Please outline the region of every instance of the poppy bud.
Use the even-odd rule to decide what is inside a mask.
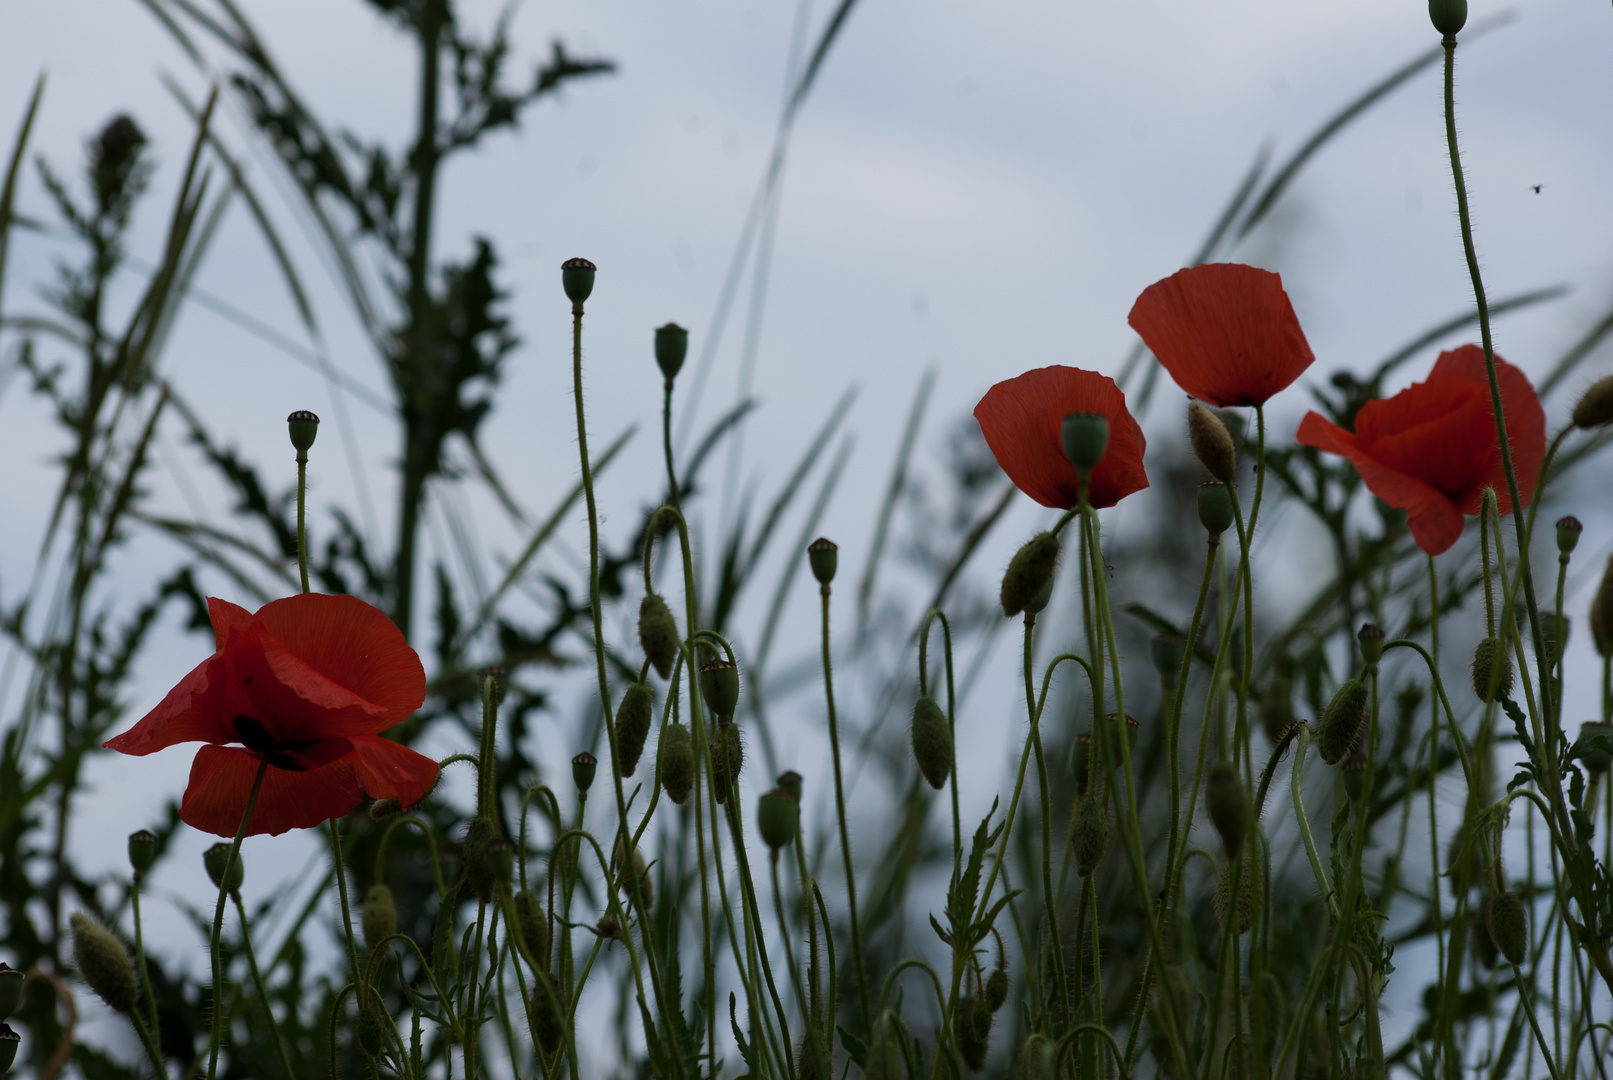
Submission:
[[[887,1010],[876,1019],[869,1045],[869,1054],[863,1074],[864,1080],[907,1080],[906,1057],[902,1048],[910,1039],[899,1018],[892,1012]]]
[[[1199,484],[1197,496],[1197,507],[1201,523],[1210,535],[1217,537],[1233,525],[1234,515],[1230,492],[1224,483],[1217,481],[1210,481]]]
[[[1480,641],[1476,648],[1470,668],[1471,680],[1475,694],[1483,701],[1490,702],[1509,697],[1513,688],[1514,676],[1511,657],[1506,650],[1505,644],[1500,638],[1488,637]]]
[[[1557,545],[1561,554],[1566,555],[1571,553],[1577,545],[1583,526],[1581,522],[1575,516],[1569,515],[1558,520],[1555,525]]]
[[[1595,646],[1598,654],[1604,657],[1613,656],[1613,556],[1610,556],[1605,572],[1590,606],[1589,620]]]
[[[960,1055],[971,1070],[978,1072],[984,1069],[992,1014],[976,999],[965,997],[958,1002],[954,1015],[954,1028]],[[983,1028],[980,1022],[984,1017]]]
[[[1151,645],[1151,658],[1161,678],[1168,682],[1173,682],[1179,674],[1186,650],[1186,641],[1178,635],[1169,633],[1161,633],[1153,638]]]
[[[574,783],[580,794],[585,797],[595,778],[597,771],[597,759],[591,752],[585,751],[576,755],[572,760],[572,770]]]
[[[782,791],[774,790],[761,796],[758,802],[757,821],[758,829],[763,839],[775,853],[792,842],[797,835],[800,811],[799,802]]]
[[[628,777],[634,772],[642,754],[653,719],[654,703],[650,687],[646,683],[635,682],[628,688],[620,702],[616,716],[618,761],[621,776]]]
[[[1475,915],[1470,918],[1469,932],[1472,953],[1475,960],[1487,969],[1493,969],[1498,962],[1499,952],[1494,940],[1490,935],[1486,922],[1482,917]],[[1483,908],[1487,911],[1488,903],[1487,899]]]
[[[593,289],[597,267],[593,262],[583,258],[571,258],[562,263],[562,283],[566,296],[572,301],[574,314],[581,314],[584,302],[589,298]]]
[[[1341,764],[1341,770],[1345,791],[1350,801],[1359,801],[1365,793],[1365,771],[1368,763],[1366,733],[1364,727],[1358,734],[1349,752]]]
[[[673,803],[681,805],[687,800],[693,785],[695,766],[690,728],[681,724],[672,724],[665,729],[659,744],[661,780],[664,792]]]
[[[1240,935],[1250,930],[1258,915],[1263,898],[1263,869],[1258,844],[1251,850],[1254,857],[1242,864],[1235,912],[1231,911],[1232,876],[1239,863],[1226,863],[1218,870],[1212,905],[1223,928],[1229,927],[1229,915],[1236,915],[1236,933]]]
[[[670,322],[655,331],[654,349],[656,361],[666,380],[669,384],[677,376],[685,360],[688,346],[688,330],[674,323]]]
[[[235,851],[232,863],[231,858],[233,844],[220,842],[213,845],[204,852],[204,866],[209,877],[215,887],[222,887],[227,863],[229,867],[229,879],[227,890],[232,893],[240,889],[244,879],[244,865],[239,851]]]
[[[1248,823],[1248,797],[1232,763],[1225,759],[1219,759],[1212,764],[1206,783],[1206,808],[1212,823],[1220,836],[1229,859],[1236,860],[1242,852]]]
[[[4,962],[0,962],[0,1022],[12,1015],[19,1001],[25,977],[24,972],[12,968]]]
[[[1271,679],[1262,690],[1259,701],[1262,725],[1269,742],[1275,745],[1295,722],[1292,698],[1292,683],[1286,678],[1278,676]]]
[[[1213,478],[1227,484],[1232,483],[1236,473],[1236,450],[1234,442],[1223,421],[1199,401],[1193,400],[1188,405],[1188,425],[1190,442],[1193,452]]]
[[[483,681],[483,687],[494,708],[501,704],[505,695],[507,679],[509,673],[507,668],[500,666],[486,666],[478,670],[478,675]]]
[[[927,694],[919,697],[914,706],[911,727],[912,748],[921,773],[932,788],[939,790],[944,787],[950,774],[954,747],[950,728],[944,714],[933,697]]]
[[[1357,637],[1363,658],[1367,664],[1376,665],[1382,656],[1384,648],[1385,632],[1378,626],[1372,623],[1364,623],[1358,632]]]
[[[826,538],[820,537],[812,542],[807,548],[810,570],[821,586],[828,586],[836,575],[838,546]]]
[[[307,410],[298,410],[289,414],[287,419],[290,441],[300,455],[305,454],[315,442],[320,421],[316,414]]]
[[[1061,426],[1062,443],[1067,460],[1081,473],[1089,473],[1099,465],[1104,458],[1109,438],[1109,422],[1105,415],[1094,413],[1075,413],[1065,417]]]
[[[529,957],[539,969],[546,969],[549,963],[550,929],[540,896],[531,890],[522,890],[513,897],[516,929]]]
[[[803,778],[799,773],[789,770],[779,775],[776,779],[777,790],[799,803],[802,793]]]
[[[1082,798],[1077,808],[1071,831],[1071,840],[1077,872],[1084,877],[1089,877],[1102,861],[1108,849],[1109,825],[1107,813],[1100,799],[1092,794]]]
[[[73,933],[73,960],[82,978],[107,1005],[120,1012],[131,1012],[137,1000],[138,990],[133,962],[125,945],[105,927],[82,914],[75,913],[70,919]]]
[[[983,998],[988,1009],[994,1013],[1000,1009],[1006,1001],[1009,988],[1009,981],[1006,970],[997,967],[987,979],[985,983]]]
[[[1042,1033],[1032,1033],[1023,1045],[1019,1076],[1019,1080],[1057,1080],[1056,1064],[1058,1053],[1057,1044]]]
[[[469,823],[461,849],[463,880],[483,903],[493,898],[495,885],[495,873],[489,848],[498,834],[492,820],[478,816]]]
[[[1558,640],[1557,616],[1549,615],[1539,620],[1543,643],[1548,659],[1548,665],[1554,665],[1561,660],[1571,631],[1572,621],[1570,617],[1565,615],[1562,618],[1562,641]]]
[[[1013,557],[1003,577],[1000,590],[1000,600],[1005,617],[1011,617],[1022,612],[1035,601],[1051,580],[1057,563],[1060,547],[1058,538],[1052,532],[1041,532],[1025,543]]]
[[[1467,16],[1467,0],[1429,0],[1428,11],[1433,26],[1444,38],[1452,38],[1464,27]]]
[[[1365,720],[1369,701],[1368,687],[1358,679],[1350,679],[1340,686],[1318,721],[1317,744],[1323,760],[1329,764],[1337,764],[1351,748]]]
[[[1024,607],[1024,614],[1031,617],[1038,615],[1045,609],[1051,599],[1052,593],[1053,579],[1049,577],[1038,592]]]
[[[383,883],[376,883],[367,890],[361,905],[361,925],[365,941],[371,950],[376,949],[384,939],[397,932],[398,924],[398,915],[392,891]]]
[[[1520,898],[1509,890],[1492,894],[1485,906],[1485,922],[1491,939],[1510,964],[1518,965],[1524,962],[1527,954],[1528,938],[1526,910]]]
[[[674,617],[664,599],[656,593],[649,593],[641,602],[639,613],[638,630],[640,643],[646,657],[663,680],[669,677],[679,649],[679,635]]]
[[[1582,724],[1573,749],[1574,756],[1583,763],[1586,769],[1594,774],[1605,773],[1613,762],[1613,724],[1595,721],[1587,721]],[[5,1014],[0,1010],[0,1018]]]
[[[1577,403],[1572,414],[1572,422],[1577,427],[1588,430],[1613,423],[1613,374],[1600,379],[1588,388]]]
[[[536,977],[529,1016],[529,1023],[535,1042],[546,1055],[553,1055],[559,1048],[564,1037],[566,1004],[562,995],[562,987],[545,971],[539,971]]]
[[[136,880],[142,879],[154,862],[157,854],[158,838],[148,830],[141,830],[131,834],[128,840],[128,857]],[[0,1020],[5,1015],[0,1012]]]
[[[654,898],[653,879],[641,850],[635,848],[633,855],[633,868],[631,873],[623,874],[618,883],[630,899],[638,900],[646,910],[653,908]],[[623,847],[622,840],[618,838],[612,857],[612,868],[613,872],[620,867]],[[635,895],[635,882],[638,888]]]
[[[17,1055],[20,1044],[20,1035],[7,1024],[0,1022],[0,1076],[6,1074],[10,1069]]]
[[[725,804],[731,791],[737,790],[737,784],[743,763],[743,748],[738,727],[731,722],[720,719],[712,730],[709,740],[710,745],[713,795],[718,804]]]
[[[720,719],[733,717],[739,693],[739,677],[737,665],[723,659],[714,659],[703,664],[699,670],[699,684],[702,698],[715,716]]]
[[[389,821],[402,814],[403,808],[400,799],[395,796],[389,796],[384,798],[375,800],[371,803],[368,812],[372,820],[378,823]]]
[[[507,887],[514,871],[515,859],[515,846],[507,837],[497,836],[488,842],[487,852],[490,865],[493,871],[495,886],[501,889]]]
[[[830,1055],[821,1032],[816,1024],[810,1024],[807,1031],[800,1040],[796,1063],[796,1080],[833,1080],[834,1074]],[[865,1070],[864,1077],[869,1074]]]
[[[382,1007],[366,994],[366,1000],[360,1007],[356,1027],[357,1041],[366,1055],[373,1058],[379,1056],[385,1050],[385,1025],[388,1021],[383,1018]]]

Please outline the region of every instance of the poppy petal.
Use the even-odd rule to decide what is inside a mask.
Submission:
[[[350,757],[342,756],[320,767],[299,771],[270,767],[266,772],[246,835],[278,835],[293,829],[314,827],[331,818],[343,816],[357,807],[362,796]],[[180,810],[180,817],[192,827],[224,838],[235,837],[261,760],[255,755],[239,748],[207,745],[198,750]]]
[[[1184,391],[1212,405],[1223,407],[1259,405],[1292,383],[1315,360],[1278,274],[1239,264],[1207,264],[1182,270],[1148,287],[1137,299],[1127,318],[1130,324]]]
[[[420,659],[396,625],[384,613],[353,596],[314,594],[294,595],[271,602],[254,616],[301,664],[367,702],[380,706],[382,711],[367,731],[374,734],[410,716],[424,701],[425,675]]]
[[[436,761],[394,741],[378,736],[356,736],[349,739],[352,749],[350,760],[359,782],[366,793],[373,798],[397,797],[405,808],[412,805],[426,795],[436,783],[439,767]]]
[[[1522,371],[1495,354],[1497,377],[1519,493],[1526,507],[1532,500],[1546,446],[1544,411],[1532,384]],[[1462,378],[1481,389],[1492,446],[1498,441],[1494,429],[1488,376],[1482,347],[1469,344],[1442,353],[1431,370],[1430,383],[1436,377]],[[1474,481],[1458,501],[1464,513],[1477,514],[1484,487],[1490,487],[1496,491],[1500,513],[1510,513],[1512,509],[1503,462],[1495,452],[1485,473]]]
[[[126,754],[140,756],[149,754],[175,744],[189,741],[226,742],[234,741],[236,736],[219,705],[223,697],[220,676],[224,666],[216,655],[202,662],[169,691],[162,701],[130,729],[104,743],[104,747]]]
[[[221,651],[230,635],[237,631],[243,631],[251,625],[253,617],[245,608],[215,597],[208,597],[207,601],[211,623],[215,631],[216,649]]]
[[[259,622],[247,632],[233,636],[224,651],[232,672],[229,715],[244,714],[260,721],[275,741],[304,741],[367,734],[390,724],[385,707],[368,701],[307,665]]]

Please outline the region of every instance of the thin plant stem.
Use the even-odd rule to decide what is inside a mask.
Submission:
[[[131,893],[135,933],[136,957],[142,993],[146,1000],[152,1036],[160,1043],[160,1028],[154,992],[150,979],[143,944],[142,921],[140,903],[140,888],[144,874],[137,872],[133,875]]]
[[[306,488],[308,455],[306,450],[299,449],[296,456],[297,468],[297,555],[299,567],[301,593],[306,594],[311,592],[308,565],[306,523]]]
[[[228,893],[228,886],[268,768],[268,759],[260,759],[260,763],[247,799],[239,827],[229,852],[221,877],[213,924],[211,941],[213,1014],[210,1029],[208,1080],[216,1078],[218,1054],[223,1035],[224,1010],[222,1006],[223,972],[220,952],[224,911]]]
[[[273,1012],[266,985],[261,974],[250,932],[248,916],[238,890],[231,890],[231,899],[235,906],[240,920],[242,939],[254,985],[269,1026],[273,1042],[285,1077],[289,1080],[295,1080],[295,1073],[291,1066],[282,1034]]]
[[[1042,841],[1042,880],[1044,892],[1044,904],[1053,955],[1058,958],[1056,987],[1062,1007],[1067,1015],[1072,1008],[1063,958],[1064,954],[1059,927],[1059,903],[1052,884],[1051,856],[1052,834],[1050,799],[1051,795],[1039,724],[1032,727],[1032,747],[1036,765],[1039,793]],[[1035,614],[1027,612],[1024,619],[1023,670],[1027,708],[1028,712],[1039,712],[1033,677]],[[1127,737],[1123,729],[1119,737],[1123,740]]]

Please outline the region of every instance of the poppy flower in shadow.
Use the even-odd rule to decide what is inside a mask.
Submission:
[[[1367,402],[1356,415],[1354,433],[1339,427],[1313,410],[1304,417],[1296,433],[1299,443],[1349,458],[1370,490],[1387,504],[1408,511],[1408,525],[1417,544],[1431,556],[1445,552],[1461,535],[1465,516],[1479,513],[1484,488],[1493,488],[1501,514],[1512,511],[1500,450],[1483,351],[1476,344],[1441,353],[1426,381],[1414,384],[1389,398]],[[1525,374],[1496,355],[1495,360],[1507,430],[1520,495],[1526,506],[1532,497],[1545,448],[1545,418],[1537,396]]]
[[[1108,446],[1101,461],[1090,475],[1088,499],[1095,508],[1109,507],[1131,493],[1149,486],[1142,459],[1146,444],[1142,430],[1126,408],[1125,397],[1111,378],[1095,372],[1064,366],[1051,366],[1030,371],[992,386],[973,412],[999,465],[1019,489],[1044,506],[1062,509],[1074,508],[1078,499],[1078,473],[1065,455],[1061,425],[1067,416],[1078,413],[1103,415],[1109,423]]]
[[[194,761],[179,816],[192,827],[224,837],[236,835],[260,763],[268,765],[247,832],[253,835],[315,826],[353,811],[366,793],[375,798],[396,797],[405,807],[421,799],[437,781],[437,762],[378,734],[413,714],[423,701],[425,678],[420,659],[388,616],[358,599],[343,595],[301,594],[273,601],[254,614],[215,597],[208,600],[217,651],[182,679],[153,710],[128,731],[106,742],[105,747],[130,755],[146,755],[180,742],[204,741]]]
[[[1148,287],[1136,300],[1127,320],[1184,392],[1213,406],[1224,407],[1260,405],[1292,383],[1315,360],[1278,274],[1241,264],[1207,264],[1185,269]]]

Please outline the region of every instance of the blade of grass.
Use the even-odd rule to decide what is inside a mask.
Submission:
[[[1011,503],[1018,489],[1009,482],[996,502],[970,529],[964,539],[956,556],[942,577],[937,589],[925,611],[940,608],[952,584],[978,548],[980,544],[1000,519]]]
[[[1558,360],[1545,380],[1540,384],[1539,393],[1542,398],[1551,393],[1572,370],[1613,332],[1613,310],[1611,310]]]
[[[748,577],[764,553],[777,525],[796,495],[807,475],[842,422],[860,392],[857,387],[847,387],[800,458],[769,509],[745,559],[743,576]]]
[[[892,470],[886,494],[877,519],[873,537],[858,588],[857,603],[858,636],[860,640],[867,626],[869,608],[879,565],[884,553],[890,524],[896,505],[907,484],[907,474],[912,454],[937,377],[937,370],[931,366],[922,376],[912,402]]]
[[[19,128],[7,166],[4,183],[0,190],[0,300],[3,300],[5,275],[10,234],[14,218],[13,213],[17,179],[41,100],[46,77],[41,73],[36,79],[33,92]]]
[[[1375,370],[1371,378],[1372,384],[1378,384],[1398,366],[1441,338],[1463,327],[1477,322],[1477,308],[1447,320],[1430,329],[1385,358]],[[1571,291],[1568,285],[1558,285],[1520,294],[1494,302],[1490,307],[1490,314],[1494,316],[1522,309],[1567,295]],[[1613,316],[1608,324],[1613,328]]]

